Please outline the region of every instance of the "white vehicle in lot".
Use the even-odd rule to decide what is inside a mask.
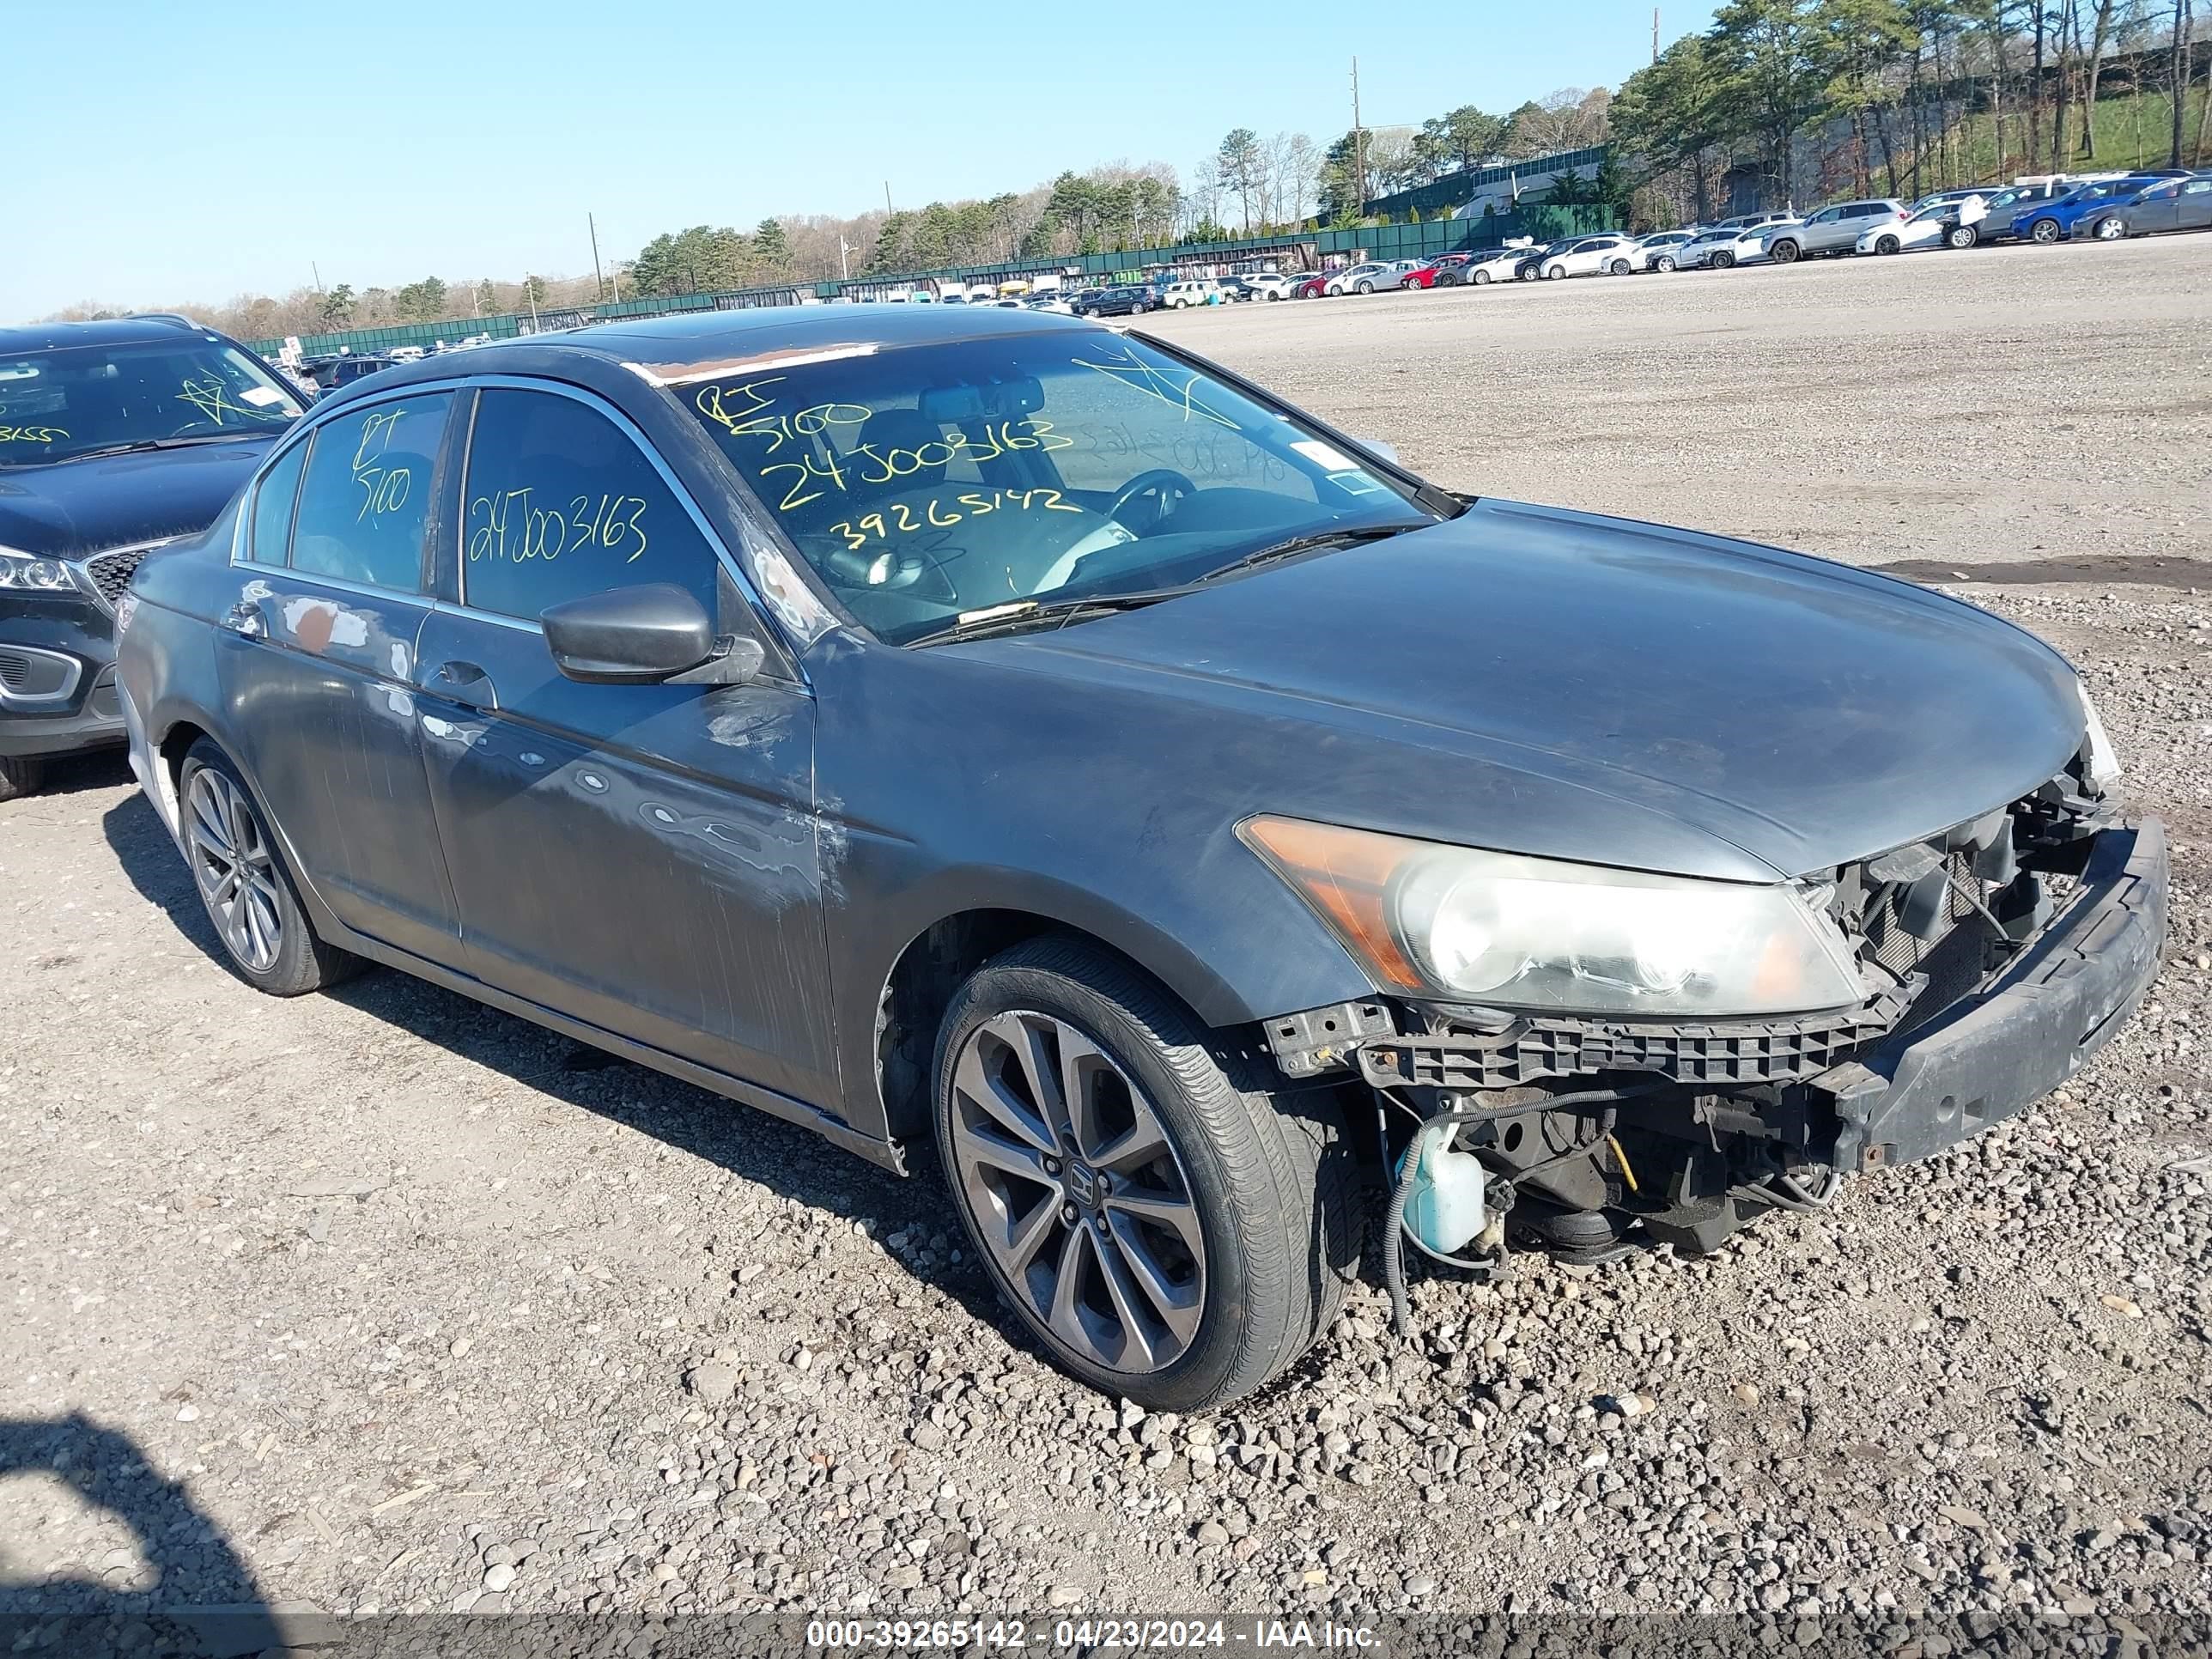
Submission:
[[[1546,258],[1539,267],[1539,274],[1543,280],[1559,280],[1570,276],[1595,275],[1627,275],[1634,269],[1631,256],[1636,246],[1631,239],[1622,235],[1607,234],[1583,238]]]
[[[1948,246],[1962,249],[1972,246],[1977,239],[1975,231],[1960,225],[1959,216],[1961,198],[1933,200],[1903,220],[1872,226],[1859,236],[1855,247],[1860,254],[1893,254],[1911,250]]]
[[[1796,222],[1784,222],[1761,230],[1765,257],[1779,264],[1820,255],[1847,255],[1856,252],[1866,233],[1901,222],[1909,212],[1902,203],[1891,199],[1870,199],[1827,205]]]
[[[1629,255],[1632,270],[1668,272],[1676,269],[1676,252],[1698,233],[1693,229],[1678,229],[1656,233],[1638,240]]]
[[[1389,262],[1369,261],[1353,265],[1330,279],[1324,290],[1328,295],[1364,295],[1398,289],[1402,285],[1405,276],[1422,264],[1416,259]]]
[[[1288,298],[1292,283],[1291,279],[1278,272],[1263,271],[1232,275],[1227,281],[1236,292],[1231,296],[1246,301],[1258,300],[1279,301]]]
[[[1674,256],[1678,270],[1727,269],[1751,258],[1764,258],[1764,249],[1756,233],[1769,226],[1796,222],[1794,214],[1771,212],[1736,216],[1702,231],[1679,246]]]
[[[1227,302],[1232,296],[1224,290],[1217,279],[1208,277],[1173,282],[1163,285],[1158,290],[1158,306],[1161,308],[1179,308]]]

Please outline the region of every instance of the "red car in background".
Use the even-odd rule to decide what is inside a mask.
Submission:
[[[1448,253],[1438,257],[1407,275],[1400,284],[1403,288],[1431,289],[1442,270],[1464,264],[1469,256],[1462,253]]]
[[[1321,272],[1301,278],[1289,289],[1288,297],[1294,299],[1306,299],[1325,297],[1325,290],[1329,273]]]

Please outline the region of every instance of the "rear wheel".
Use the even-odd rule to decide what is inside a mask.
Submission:
[[[2061,239],[2061,231],[2056,221],[2047,218],[2039,218],[2030,226],[2029,237],[2034,242],[2044,245],[2054,244]]]
[[[228,757],[208,738],[192,744],[181,771],[179,790],[182,836],[196,887],[234,969],[256,988],[275,996],[298,996],[335,982],[367,965],[359,958],[319,939],[308,921],[258,802]]]
[[[0,757],[0,802],[34,793],[42,782],[45,769],[43,757]]]
[[[1231,1075],[1188,1009],[1122,960],[1078,940],[1045,938],[1013,948],[981,968],[957,993],[939,1033],[934,1091],[936,1139],[961,1218],[1002,1296],[1056,1364],[1093,1388],[1157,1409],[1190,1411],[1219,1406],[1252,1392],[1293,1363],[1334,1320],[1359,1256],[1357,1171],[1336,1108],[1309,1093],[1281,1101]]]

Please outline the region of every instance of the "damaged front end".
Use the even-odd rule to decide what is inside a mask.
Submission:
[[[2066,770],[2027,796],[1933,836],[1803,878],[1796,888],[1849,944],[1863,998],[1847,1007],[1766,1018],[1648,1018],[1386,995],[1269,1020],[1265,1034],[1280,1071],[1294,1079],[1356,1079],[1371,1090],[1394,1188],[1391,1277],[1400,1238],[1459,1266],[1496,1266],[1510,1238],[1576,1260],[1604,1261],[1647,1242],[1706,1252],[1764,1210],[1826,1208],[1842,1176],[1927,1157],[2021,1110],[2069,1077],[2125,1021],[2155,975],[2166,929],[2166,852],[2160,823],[2120,821],[2087,747]]]

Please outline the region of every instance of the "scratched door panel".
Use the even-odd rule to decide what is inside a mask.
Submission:
[[[416,590],[446,398],[435,396],[346,416],[318,432],[302,478],[288,566],[279,548],[256,546],[257,565],[237,567],[238,603],[219,639],[219,679],[232,716],[228,726],[250,746],[241,759],[313,888],[347,926],[444,963],[459,959],[457,915],[439,846],[414,710],[415,643],[429,605]]]
[[[815,1104],[835,1107],[818,858],[811,805],[812,701],[793,688],[583,685],[560,676],[536,627],[440,611],[428,619],[419,647],[418,722],[442,842],[450,862],[470,971],[491,985]],[[437,672],[450,661],[483,671],[460,696],[441,694]]]

